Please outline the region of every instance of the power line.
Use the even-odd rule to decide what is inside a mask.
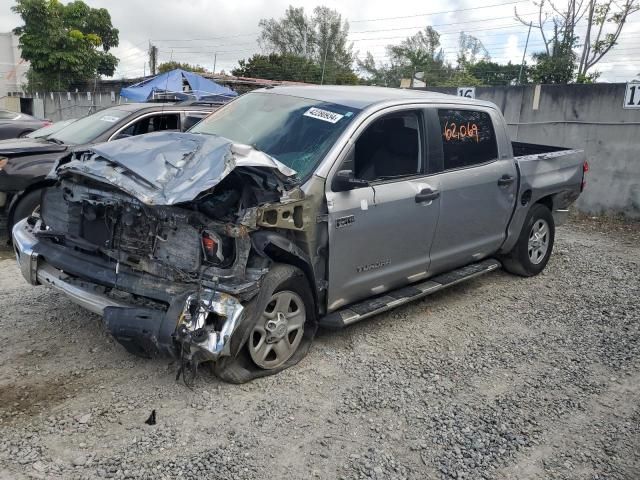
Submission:
[[[380,21],[402,19],[409,18],[413,18],[423,16],[429,16],[453,13],[464,11],[469,11],[488,8],[510,5],[521,3],[529,3],[528,0],[518,0],[516,1],[487,5],[452,10],[409,15],[402,16],[388,17],[383,17],[372,19],[349,20],[349,23],[371,22]]]
[[[479,6],[435,12],[408,15],[404,16],[381,17],[374,19],[364,19],[348,20],[349,23],[373,22],[377,21],[392,20],[408,18],[413,18],[425,16],[431,16],[452,13],[490,8],[523,3],[529,3],[529,0],[517,0],[515,1]],[[242,33],[237,34],[210,37],[187,39],[149,39],[154,42],[169,41],[196,41],[213,40],[231,38],[235,38],[254,35],[257,36],[261,33],[258,31]]]

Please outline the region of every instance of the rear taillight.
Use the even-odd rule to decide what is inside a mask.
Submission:
[[[583,174],[582,178],[581,187],[580,191],[582,192],[584,189],[586,185],[586,174],[589,170],[589,165],[587,161],[585,160],[583,164]]]

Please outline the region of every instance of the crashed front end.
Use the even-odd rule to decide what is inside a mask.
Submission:
[[[236,145],[220,137],[174,133],[159,133],[98,146],[89,151],[77,152],[55,169],[56,185],[43,192],[41,213],[17,224],[13,233],[16,254],[22,273],[32,285],[44,284],[62,291],[78,304],[102,316],[107,329],[131,353],[144,356],[167,354],[185,356],[197,363],[232,354],[230,341],[241,321],[246,303],[256,295],[272,260],[265,253],[260,234],[264,227],[287,235],[306,234],[309,223],[309,202],[292,179],[295,173],[272,158],[245,146]],[[306,254],[300,251],[295,253],[301,258]]]

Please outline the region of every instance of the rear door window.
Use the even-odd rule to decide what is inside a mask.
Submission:
[[[490,116],[487,112],[468,110],[438,109],[444,157],[444,170],[449,170],[468,167],[489,162],[497,159],[498,153],[494,127]]]

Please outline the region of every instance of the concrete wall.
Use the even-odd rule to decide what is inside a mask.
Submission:
[[[89,114],[109,107],[118,105],[120,98],[117,91],[113,91],[113,100],[111,94],[112,91],[75,91],[73,92],[58,92],[39,94],[38,97],[43,99],[44,103],[44,117],[53,121],[75,118],[81,118]]]
[[[594,84],[590,85],[540,85],[538,108],[534,109],[535,86],[505,87],[476,87],[476,98],[492,101],[501,109],[507,121],[513,140],[577,148],[585,150],[590,167],[587,188],[576,204],[578,209],[586,213],[621,213],[633,218],[640,218],[640,109],[622,109],[626,84]],[[456,88],[426,88],[444,93],[456,94]]]

